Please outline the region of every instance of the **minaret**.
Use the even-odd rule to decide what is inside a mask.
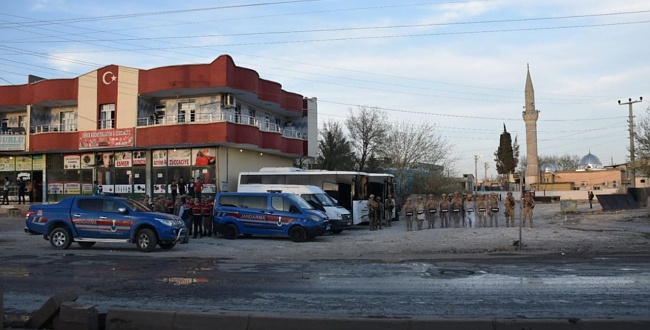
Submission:
[[[536,125],[539,115],[539,111],[535,109],[535,104],[534,91],[528,65],[527,66],[527,74],[525,90],[525,111],[522,113],[526,128],[526,162],[527,160],[525,176],[526,189],[529,189],[530,185],[539,181],[538,155],[537,150],[537,130]]]

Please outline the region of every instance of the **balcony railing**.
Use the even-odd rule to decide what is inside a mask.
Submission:
[[[7,135],[25,135],[26,133],[26,131],[24,127],[10,127],[2,126],[4,127],[0,127],[0,134]]]
[[[30,127],[30,133],[36,133],[57,132],[76,132],[77,130],[77,125],[75,124],[55,125],[46,124],[48,125],[38,125]]]
[[[137,122],[137,126],[151,126],[177,124],[206,123],[215,122],[227,122],[257,127],[260,131],[281,133],[284,137],[291,138],[302,139],[302,134],[292,127],[281,127],[275,123],[267,122],[260,122],[257,118],[250,116],[237,114],[233,112],[202,113],[198,112],[193,114],[179,114],[160,116],[154,116],[138,118]]]

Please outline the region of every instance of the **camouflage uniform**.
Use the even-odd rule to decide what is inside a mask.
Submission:
[[[375,196],[371,194],[369,197],[368,204],[368,210],[369,224],[370,230],[375,230],[378,228],[377,223],[377,209],[379,205],[378,204],[375,199]]]
[[[384,203],[381,202],[381,197],[377,196],[375,199],[378,205],[377,209],[376,210],[376,224],[378,227],[378,229],[383,229],[384,209]]]
[[[498,227],[499,205],[499,203],[496,194],[492,193],[494,194],[490,194],[488,201],[488,206],[489,226],[491,227],[495,226]]]
[[[466,199],[463,204],[464,208],[465,220],[464,225],[468,228],[473,228],[476,226],[475,219],[475,203],[471,195],[469,195]]]
[[[425,205],[422,197],[418,197],[418,198],[415,205],[416,213],[416,220],[417,230],[422,230],[424,219],[425,221]]]
[[[459,228],[460,226],[462,207],[463,207],[461,197],[457,194],[459,193],[455,192],[452,198],[451,203],[451,215],[453,222],[453,224],[455,228]]]
[[[526,227],[526,219],[530,219],[530,228],[533,228],[533,209],[535,205],[534,199],[533,198],[533,194],[529,191],[528,194],[527,192],[522,200],[523,206],[524,206],[522,214],[522,227]]]
[[[437,212],[437,207],[438,205],[434,198],[434,197],[431,193],[428,197],[428,200],[426,205],[427,213],[427,217],[428,229],[436,228],[435,227],[435,216]]]
[[[441,228],[449,228],[449,218],[450,204],[447,198],[447,194],[442,194],[441,197],[440,204],[439,204],[441,224],[440,225]]]
[[[477,207],[478,222],[477,226],[479,227],[483,227],[483,228],[487,227],[488,204],[485,199],[485,195],[478,195],[477,199],[477,203],[476,207]]]
[[[411,231],[413,226],[413,223],[415,208],[411,202],[411,198],[407,198],[406,204],[403,207],[403,211],[404,209],[407,231]]]
[[[515,225],[515,207],[516,203],[515,199],[512,195],[512,192],[507,192],[507,196],[505,200],[505,213],[506,227],[514,227]]]
[[[385,224],[387,227],[391,227],[392,225],[393,211],[395,206],[391,195],[389,195],[384,204],[385,208]]]

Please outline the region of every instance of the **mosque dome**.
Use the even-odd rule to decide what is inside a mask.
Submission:
[[[546,163],[540,166],[540,171],[543,172],[556,172],[561,171],[563,170],[562,166],[556,164],[552,164]]]
[[[581,158],[581,159],[578,165],[578,170],[582,170],[603,169],[603,165],[602,163],[597,156],[593,155],[590,151],[588,154]]]

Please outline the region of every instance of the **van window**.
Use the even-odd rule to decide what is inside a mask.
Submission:
[[[259,209],[266,209],[266,205],[267,197],[265,196],[240,196],[239,199],[240,204],[239,206],[241,207]]]
[[[238,202],[238,197],[236,196],[220,196],[219,203],[219,205],[224,206],[236,207],[239,203]]]
[[[273,209],[280,211],[301,214],[301,211],[293,204],[287,199],[281,196],[273,196],[271,197],[272,201],[272,205]]]

